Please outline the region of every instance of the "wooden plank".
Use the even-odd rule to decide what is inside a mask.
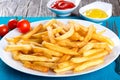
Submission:
[[[49,8],[46,7],[48,0],[42,0],[40,1],[40,5],[39,14],[37,15],[42,16],[54,16],[56,15],[47,9]]]
[[[72,12],[72,16],[80,16],[79,11],[80,8],[86,4],[85,0],[81,0],[81,2],[80,2],[78,7]]]
[[[23,17],[27,16],[28,4],[29,6],[30,0],[19,0],[17,9],[16,10],[14,16],[23,16]]]
[[[43,17],[48,16],[56,16],[54,13],[49,10],[48,9],[46,6],[46,5],[48,1],[49,0],[0,0],[0,16],[26,16],[26,17],[30,16],[28,17],[32,16],[36,17],[36,16],[40,17],[38,16],[45,16]],[[120,14],[120,0],[98,0],[101,1],[108,2],[113,4],[113,16],[119,16]],[[72,12],[72,15],[79,16],[79,8],[90,3],[96,1],[94,0],[81,0],[81,1],[78,7],[77,8],[77,9]]]
[[[28,12],[26,13],[28,17],[30,16],[34,16],[34,17],[38,16],[39,8],[40,8],[39,5],[39,1],[41,0],[31,0],[29,5],[28,6]]]
[[[26,6],[22,7],[24,6],[18,6],[16,11],[14,15],[15,16],[21,16],[25,17],[26,16],[27,8]]]
[[[120,5],[118,0],[109,0],[111,4],[112,2],[113,6],[113,15],[115,16],[116,15],[120,15]]]
[[[14,13],[16,9],[17,5],[17,3],[9,1],[5,1],[1,2],[0,0],[0,16],[12,16]]]
[[[12,3],[7,3],[8,12],[8,16],[13,16],[16,10],[18,5],[17,4],[16,2],[10,2]],[[6,16],[7,16],[7,15],[6,14]]]

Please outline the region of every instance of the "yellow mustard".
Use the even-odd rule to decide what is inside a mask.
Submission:
[[[84,12],[84,13],[87,17],[94,18],[104,18],[108,17],[107,13],[104,11],[100,9],[96,9],[98,8],[94,9],[90,9]]]

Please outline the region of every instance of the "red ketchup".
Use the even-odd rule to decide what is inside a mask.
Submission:
[[[55,2],[51,5],[51,8],[63,10],[68,9],[75,7],[75,4],[71,2],[62,0],[59,0]]]

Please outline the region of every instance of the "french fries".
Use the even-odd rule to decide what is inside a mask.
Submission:
[[[104,59],[102,58],[97,58],[99,59],[94,59],[83,63],[77,66],[76,67],[74,70],[74,72],[78,72],[84,70],[89,67],[94,66],[100,64],[104,62]]]
[[[62,35],[54,39],[58,40],[61,40],[66,39],[73,35],[74,31],[74,26],[72,25],[69,31]]]
[[[79,53],[64,47],[63,47],[50,43],[44,41],[42,44],[43,44],[43,46],[49,49],[57,51],[65,54],[74,55],[78,55]]]
[[[48,72],[49,70],[49,68],[44,66],[39,65],[34,63],[32,63],[28,61],[24,61],[23,64],[24,66],[31,69],[36,70],[43,72]]]
[[[33,63],[38,65],[47,67],[53,69],[55,68],[56,64],[56,63],[49,62],[45,62],[41,61],[37,62],[34,61]]]
[[[71,58],[71,62],[76,63],[80,63],[90,60],[95,59],[106,56],[107,54],[108,56],[108,52],[106,51],[100,51],[102,52],[95,53],[95,54],[83,57],[75,57]]]
[[[44,56],[37,56],[29,55],[19,54],[18,56],[20,60],[27,61],[42,61],[55,62],[59,60],[59,57],[52,57],[51,59]]]
[[[48,32],[48,36],[50,40],[51,43],[55,43],[57,41],[54,40],[55,36],[54,36],[52,28],[50,27],[51,26],[47,27]]]
[[[87,42],[90,40],[91,40],[92,36],[92,35],[94,32],[95,31],[95,27],[92,25],[90,25],[88,29],[87,35],[85,37],[84,41]]]
[[[13,38],[7,38],[8,44],[5,48],[5,50],[11,52],[12,54],[13,59],[21,62],[25,67],[42,72],[47,72],[50,70],[51,70],[58,74],[59,73],[66,73],[67,71],[78,72],[84,71],[85,69],[89,69],[90,67],[98,65],[104,63],[104,58],[108,55],[109,55],[112,50],[112,48],[114,45],[113,41],[109,38],[105,36],[101,35],[104,34],[105,30],[103,30],[99,32],[97,32],[95,26],[91,24],[91,25],[87,27],[78,23],[74,21],[70,21],[66,24],[63,23],[54,19],[49,21],[44,24],[40,24],[36,27],[26,34],[23,34]]]

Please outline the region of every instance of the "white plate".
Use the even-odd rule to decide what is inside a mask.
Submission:
[[[80,20],[71,19],[73,20],[80,23],[81,24],[86,25],[84,26],[89,26],[90,24],[94,24],[97,29],[97,31],[106,30],[106,33],[105,31],[104,35],[109,37],[114,41],[115,45],[111,53],[109,54],[111,55],[106,56],[105,61],[103,64],[93,67],[87,69],[81,72],[77,73],[68,73],[61,75],[63,74],[59,75],[56,75],[54,72],[50,71],[47,73],[43,73],[33,70],[23,67],[23,65],[19,62],[12,59],[11,54],[10,52],[5,52],[4,49],[6,47],[7,43],[8,42],[4,39],[7,38],[14,37],[20,34],[17,30],[18,29],[15,29],[10,32],[5,36],[1,39],[0,44],[0,55],[3,62],[4,62],[9,66],[19,71],[30,74],[39,76],[54,77],[64,77],[73,76],[85,74],[92,72],[93,72],[102,68],[108,65],[114,61],[118,56],[120,52],[119,50],[120,48],[120,41],[118,37],[110,30],[106,28],[105,27],[98,24],[93,23],[91,22]],[[40,23],[44,23],[47,21],[37,21],[39,22],[35,22],[31,23],[31,26],[36,26]],[[65,23],[67,23],[68,20],[72,20],[70,19],[57,19]]]

